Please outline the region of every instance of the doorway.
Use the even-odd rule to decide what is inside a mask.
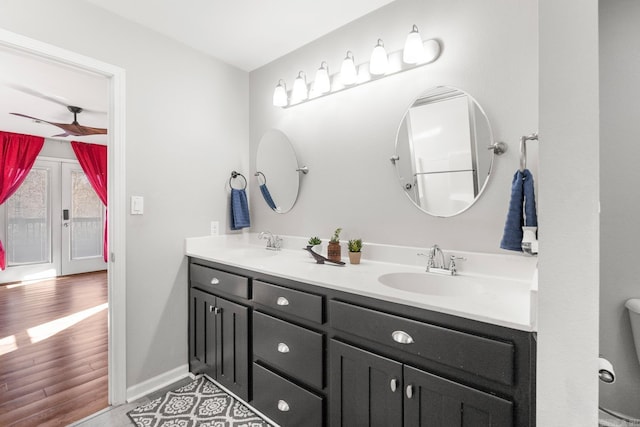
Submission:
[[[78,162],[61,159],[45,159],[39,158],[20,188],[0,209],[0,239],[6,243],[7,268],[2,275],[2,283],[48,278],[108,269],[103,254],[103,233],[105,210]]]
[[[108,141],[109,150],[108,159],[108,198],[109,202],[108,221],[109,225],[108,300],[108,372],[109,403],[115,405],[126,401],[126,250],[125,217],[126,202],[125,197],[125,73],[123,69],[79,54],[8,31],[0,29],[0,47],[15,50],[18,54],[35,56],[44,61],[49,61],[103,76],[109,80],[108,96],[109,100],[108,115],[109,119],[108,126],[109,130]]]

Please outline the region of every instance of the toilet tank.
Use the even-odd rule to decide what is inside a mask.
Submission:
[[[640,364],[640,299],[630,299],[626,301],[625,305],[629,312],[630,319],[632,330],[633,337],[635,344],[636,354]]]

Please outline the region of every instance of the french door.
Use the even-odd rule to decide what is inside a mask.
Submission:
[[[37,279],[106,269],[107,265],[104,261],[102,240],[104,229],[105,210],[103,206],[77,162],[45,160],[39,159],[35,163],[26,180],[18,190],[0,209],[0,232],[5,246],[7,266],[6,270],[0,273],[0,283]]]

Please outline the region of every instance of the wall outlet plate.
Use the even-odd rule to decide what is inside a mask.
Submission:
[[[219,221],[211,221],[210,226],[210,234],[213,236],[218,236],[219,234]]]

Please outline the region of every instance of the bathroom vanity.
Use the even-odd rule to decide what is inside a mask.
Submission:
[[[304,251],[260,252],[223,241],[210,249],[200,241],[186,247],[189,260],[189,364],[191,372],[206,374],[282,426],[475,426],[535,426],[535,332],[525,324],[506,326],[508,320],[497,320],[493,323],[453,314],[451,307],[440,308],[417,297],[403,305],[404,292],[396,291],[375,298],[377,284],[370,282],[369,275],[394,268],[393,264],[375,263],[342,267],[316,264]],[[354,288],[349,292],[345,282],[354,282]],[[478,295],[478,305],[485,304]]]

